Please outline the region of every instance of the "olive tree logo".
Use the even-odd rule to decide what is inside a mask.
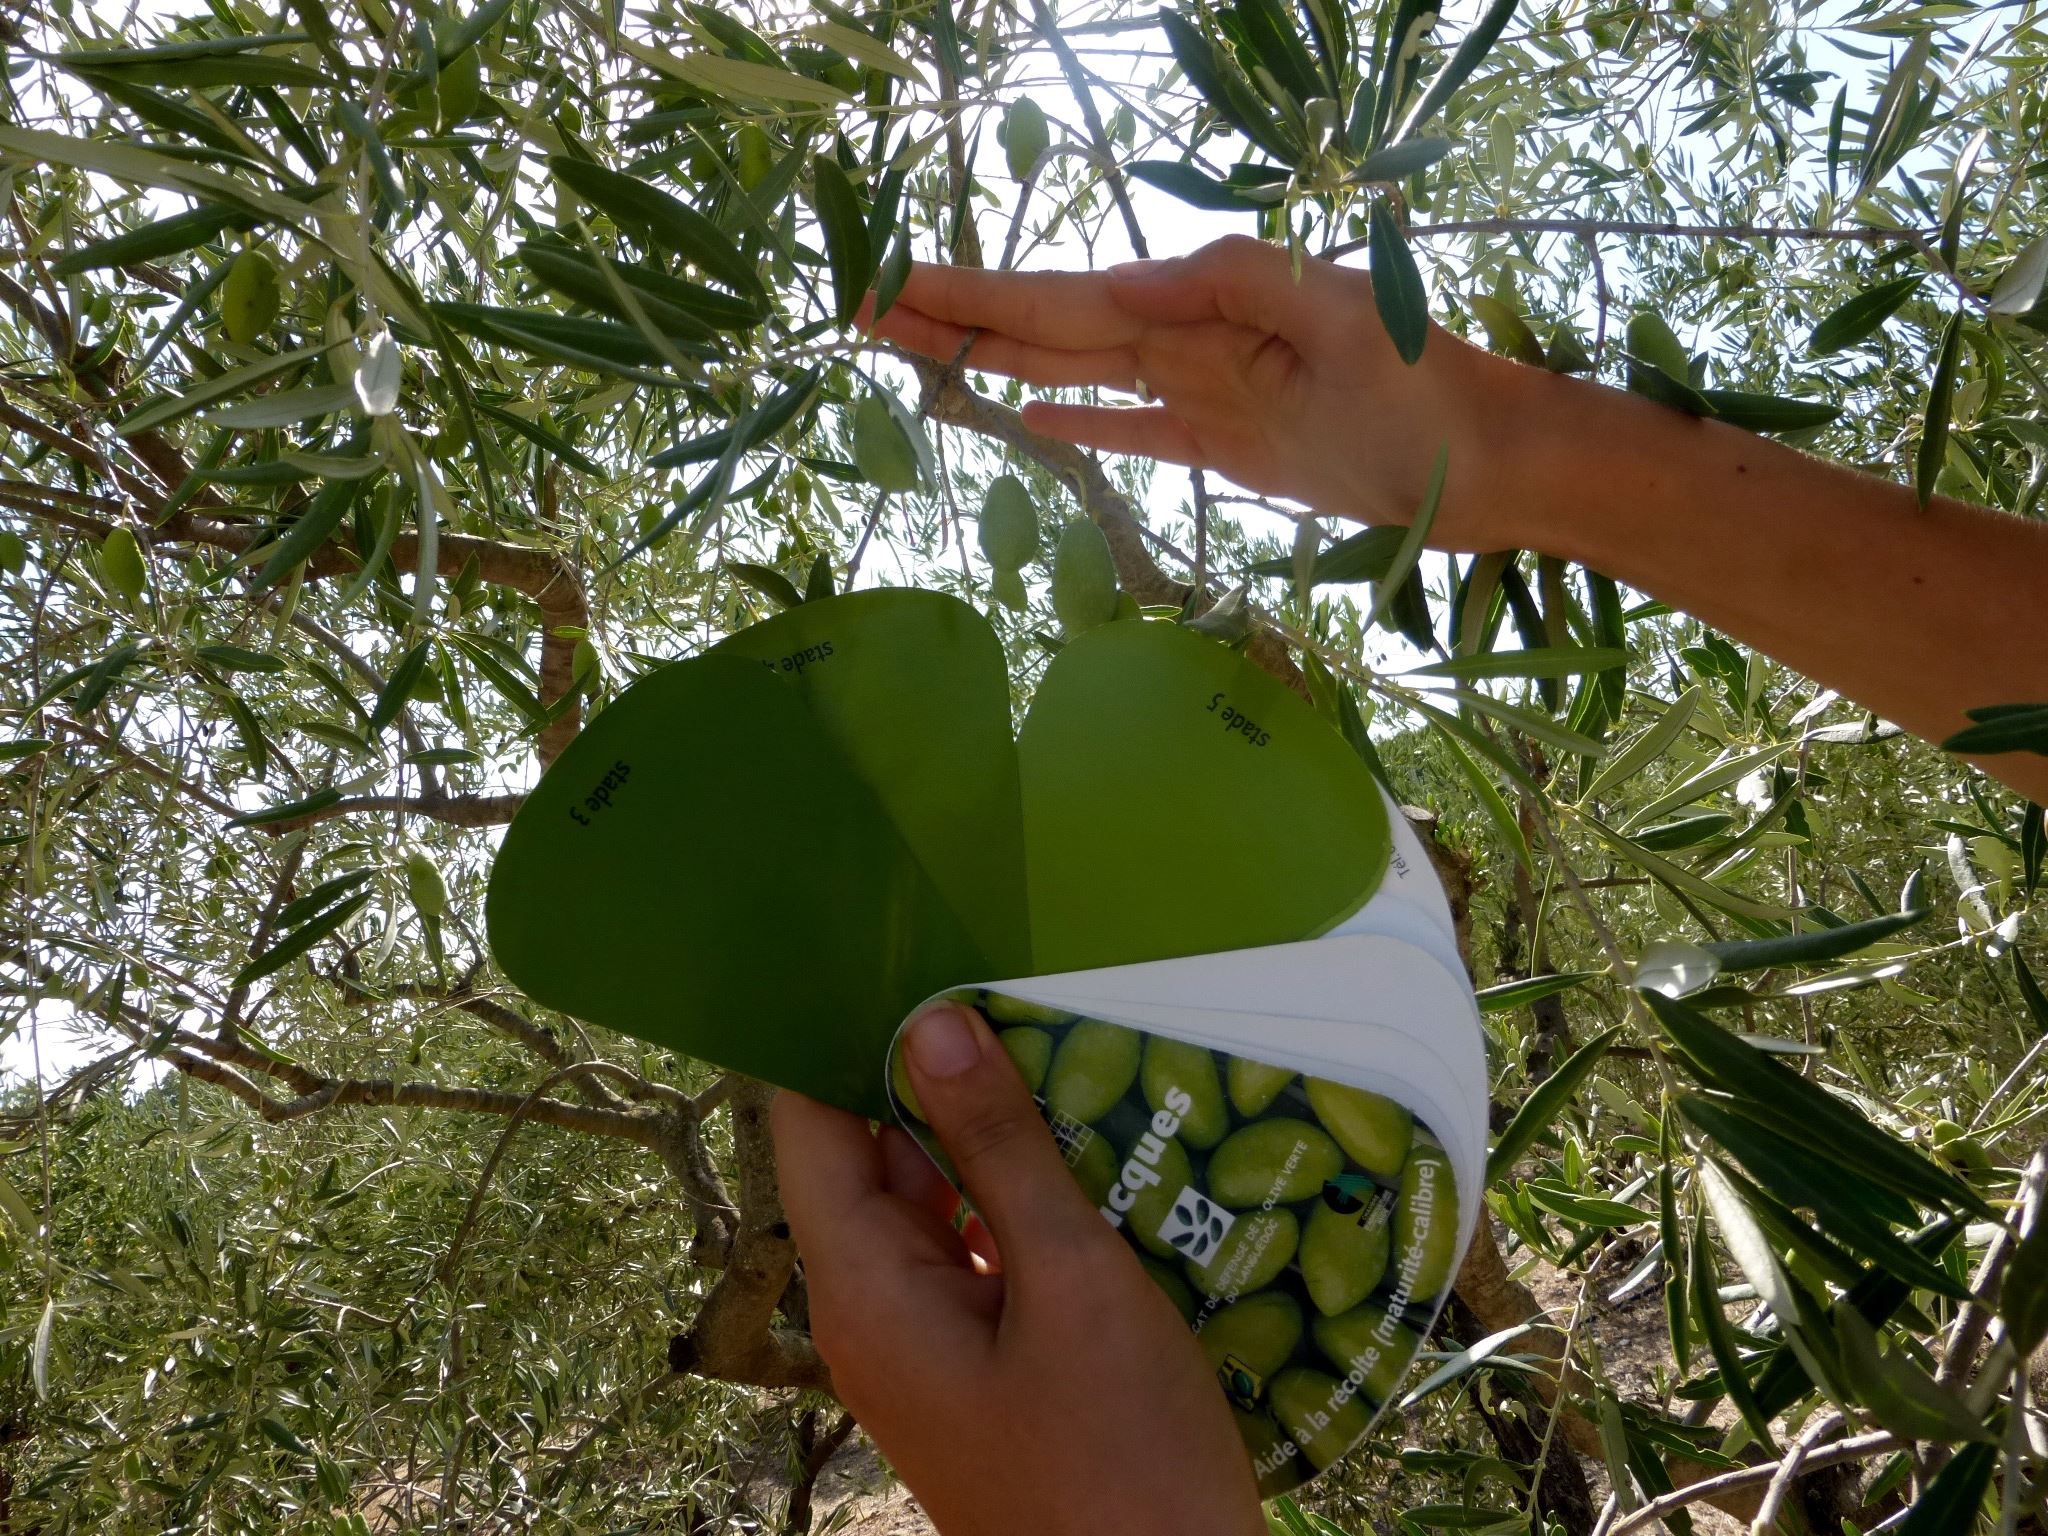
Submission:
[[[1206,1262],[1226,1237],[1234,1222],[1234,1215],[1191,1187],[1182,1187],[1157,1235],[1186,1258],[1198,1264]]]

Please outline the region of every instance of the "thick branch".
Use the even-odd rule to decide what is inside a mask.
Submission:
[[[775,1311],[794,1274],[796,1255],[780,1202],[773,1147],[768,1130],[768,1108],[774,1090],[761,1083],[742,1079],[732,1093],[734,1155],[739,1179],[739,1209],[735,1232],[725,1268],[687,1331],[671,1339],[669,1359],[672,1369],[770,1388],[795,1387],[830,1391],[830,1374],[806,1335],[775,1324]]]

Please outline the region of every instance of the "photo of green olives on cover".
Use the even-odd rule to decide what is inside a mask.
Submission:
[[[1396,1392],[1451,1280],[1459,1222],[1458,1196],[1448,1155],[1404,1105],[1370,1091],[980,988],[948,995],[982,1011],[1035,1096],[1080,1185],[1188,1322],[1233,1410],[1265,1498],[1297,1487],[1347,1452]],[[896,1057],[889,1079],[903,1122],[929,1151],[936,1151]]]

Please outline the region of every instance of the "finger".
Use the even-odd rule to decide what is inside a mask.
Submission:
[[[1246,236],[1228,236],[1186,257],[1125,263],[1107,270],[1113,302],[1134,320],[1154,324],[1180,324],[1217,319],[1285,336],[1303,345],[1328,332],[1339,296],[1334,291],[1336,270],[1323,262],[1303,260],[1298,279],[1290,256],[1278,246]]]
[[[1143,456],[1194,467],[1213,467],[1185,422],[1166,406],[1140,409],[1093,406],[1031,400],[1023,406],[1023,423],[1034,432],[1105,452]]]
[[[1132,389],[1136,356],[1133,347],[1066,349],[1036,345],[1005,335],[957,326],[898,304],[885,313],[873,329],[873,334],[931,358],[981,371],[998,373],[1044,387],[1076,387],[1092,385],[1122,389]]]
[[[1141,329],[1133,314],[1119,306],[1111,297],[1112,280],[1105,274],[1052,272],[1022,273],[920,263],[914,264],[897,302],[941,322],[964,328],[978,328],[1039,346],[1081,350],[1129,344]]]
[[[812,1268],[829,1272],[961,1262],[961,1245],[948,1224],[931,1217],[929,1212],[889,1197],[884,1155],[866,1120],[785,1090],[774,1099],[770,1112],[785,1213],[800,1251]]]
[[[964,1188],[1000,1246],[1006,1265],[1013,1269],[1039,1255],[1058,1255],[1080,1245],[1114,1240],[1072,1176],[1010,1058],[978,1015],[950,1003],[929,1009],[911,1022],[905,1040],[910,1072],[927,1119],[960,1172]]]
[[[885,1187],[895,1196],[928,1211],[950,1224],[960,1202],[960,1195],[928,1153],[908,1133],[897,1127],[886,1127],[878,1135],[883,1158]]]

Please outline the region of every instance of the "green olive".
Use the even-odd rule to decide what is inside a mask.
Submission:
[[[1371,1410],[1338,1379],[1312,1369],[1297,1367],[1282,1371],[1269,1386],[1269,1400],[1276,1418],[1318,1471],[1331,1465],[1365,1434],[1371,1423]]]
[[[1149,1252],[1161,1258],[1175,1257],[1177,1250],[1158,1233],[1171,1214],[1175,1201],[1194,1179],[1189,1155],[1175,1137],[1147,1137],[1129,1147],[1119,1173],[1123,1184],[1136,1195],[1125,1217],[1128,1232]],[[1142,1155],[1141,1148],[1158,1147],[1157,1156],[1148,1161]]]
[[[1356,1212],[1340,1212],[1321,1200],[1313,1205],[1304,1227],[1298,1260],[1308,1292],[1318,1311],[1326,1315],[1345,1312],[1363,1301],[1384,1278],[1392,1243],[1388,1213],[1382,1201],[1369,1200]]]
[[[105,536],[100,549],[101,572],[109,588],[132,602],[141,596],[146,583],[146,568],[138,541],[126,526],[116,526]]]
[[[978,541],[983,554],[995,570],[1015,572],[1038,556],[1040,537],[1038,513],[1027,488],[1015,475],[1003,474],[991,481],[985,494],[978,527]]]
[[[1312,1197],[1343,1168],[1343,1155],[1332,1138],[1310,1123],[1285,1116],[1256,1121],[1231,1134],[1212,1154],[1207,1171],[1208,1193],[1221,1204],[1239,1210],[1271,1203],[1286,1204]]]
[[[852,443],[855,464],[864,478],[886,491],[901,492],[914,491],[919,485],[918,458],[910,440],[886,402],[877,394],[864,395],[854,413]]]
[[[1195,1297],[1180,1274],[1173,1268],[1157,1259],[1140,1254],[1140,1262],[1148,1276],[1165,1294],[1186,1321],[1192,1322],[1198,1309]]]
[[[1052,604],[1064,630],[1072,635],[1110,621],[1116,614],[1118,592],[1114,560],[1104,532],[1085,515],[1069,523],[1062,532],[1055,551],[1050,590]]]
[[[1086,1123],[1098,1120],[1122,1099],[1138,1076],[1142,1051],[1141,1037],[1130,1028],[1085,1018],[1073,1026],[1054,1054],[1045,1084],[1046,1103],[1052,1111]]]
[[[1249,1118],[1266,1110],[1296,1075],[1292,1070],[1233,1056],[1229,1062],[1227,1072],[1228,1089],[1231,1103],[1240,1115]]]
[[[1212,1370],[1225,1373],[1227,1361],[1234,1360],[1258,1379],[1252,1397],[1263,1389],[1263,1383],[1288,1362],[1300,1345],[1304,1327],[1301,1307],[1292,1297],[1277,1289],[1253,1294],[1220,1309],[1203,1321],[1196,1338]]]
[[[1071,1022],[1074,1016],[1070,1013],[1053,1007],[991,991],[984,995],[982,1010],[990,1022],[996,1024],[1025,1024],[1049,1027],[1061,1027]]]
[[[1002,1029],[997,1038],[1014,1062],[1028,1090],[1035,1096],[1043,1087],[1053,1052],[1053,1043],[1050,1035],[1041,1029],[1029,1025]]]
[[[1418,1300],[1438,1296],[1450,1282],[1457,1244],[1459,1207],[1453,1172],[1446,1151],[1426,1134],[1418,1135],[1401,1177],[1400,1198],[1393,1222],[1393,1263],[1397,1276],[1406,1281],[1410,1294]]]
[[[1009,103],[1000,126],[1007,167],[1013,178],[1020,182],[1027,178],[1050,143],[1049,123],[1043,109],[1037,101],[1025,95]]]
[[[280,310],[281,296],[278,272],[268,253],[252,246],[241,251],[231,263],[220,290],[220,312],[222,327],[230,340],[246,347],[257,340],[272,326]]]
[[[1310,1327],[1315,1344],[1338,1372],[1359,1378],[1363,1395],[1376,1405],[1391,1401],[1421,1342],[1415,1333],[1399,1322],[1389,1319],[1384,1308],[1368,1303],[1337,1315],[1316,1318]]]
[[[1279,1275],[1295,1254],[1300,1226],[1292,1210],[1255,1211],[1239,1217],[1204,1264],[1189,1263],[1187,1273],[1190,1283],[1206,1297],[1243,1296],[1262,1290]]]
[[[1310,1077],[1305,1083],[1309,1103],[1320,1121],[1357,1165],[1388,1184],[1398,1179],[1408,1152],[1413,1126],[1412,1114],[1397,1102],[1370,1091]]]
[[[1229,1118],[1213,1053],[1206,1047],[1151,1035],[1145,1041],[1140,1083],[1147,1103],[1155,1112],[1169,1108],[1167,1094],[1177,1088],[1190,1100],[1190,1107],[1180,1113],[1179,1137],[1189,1146],[1205,1151],[1220,1142],[1229,1129]]]

